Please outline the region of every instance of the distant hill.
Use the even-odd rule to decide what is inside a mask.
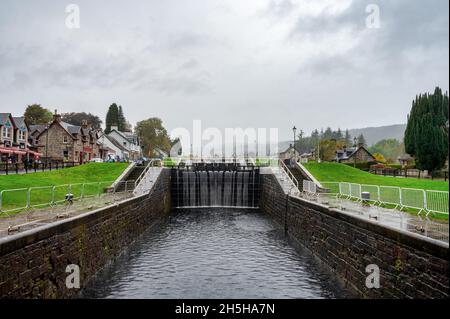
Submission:
[[[393,125],[377,127],[372,127],[356,129],[350,129],[349,132],[353,141],[353,137],[358,136],[362,133],[364,136],[368,145],[371,146],[381,140],[386,139],[396,139],[402,143],[404,137],[404,133],[406,129],[406,124],[396,124],[398,125]],[[279,152],[286,150],[293,141],[279,141]]]
[[[403,142],[404,134],[406,128],[406,124],[399,124],[395,125],[376,127],[372,127],[357,129],[352,129],[348,131],[352,137],[358,136],[362,133],[364,136],[368,145],[370,146],[376,143],[381,140],[386,139],[396,139]]]

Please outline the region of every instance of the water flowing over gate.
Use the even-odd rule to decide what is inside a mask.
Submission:
[[[249,164],[243,165],[239,163],[213,163],[209,164],[201,163],[192,163],[194,164],[180,166],[172,168],[171,176],[172,190],[172,205],[176,208],[226,207],[227,208],[259,208],[259,168]]]

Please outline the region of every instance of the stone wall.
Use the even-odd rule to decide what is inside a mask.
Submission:
[[[169,170],[163,170],[150,194],[130,199],[115,205],[100,209],[12,236],[0,240],[0,298],[69,298],[79,293],[79,289],[68,289],[65,284],[66,278],[69,274],[66,270],[67,265],[74,264],[78,265],[80,270],[80,282],[81,288],[85,287],[91,278],[106,264],[115,258],[145,230],[153,225],[162,217],[170,212],[170,174]]]
[[[442,243],[413,234],[388,228],[346,213],[300,199],[286,196],[273,175],[262,175],[262,187],[261,207],[264,212],[272,216],[274,220],[284,226],[288,234],[300,244],[307,248],[333,272],[337,275],[345,286],[356,295],[362,298],[448,298],[449,294],[448,259],[448,244]],[[368,289],[365,284],[367,276],[366,267],[374,263],[380,268],[380,289]]]

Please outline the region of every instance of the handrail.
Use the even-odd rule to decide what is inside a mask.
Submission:
[[[288,177],[293,183],[297,188],[300,192],[299,186],[299,183],[297,179],[295,177],[282,160],[279,160],[279,167],[286,173]]]
[[[161,162],[161,159],[151,159],[149,163],[147,165],[143,171],[135,181],[135,188],[136,188],[150,169],[150,168],[154,166],[152,165],[156,162]]]

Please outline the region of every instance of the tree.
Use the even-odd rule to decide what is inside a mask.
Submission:
[[[380,153],[374,153],[373,155],[375,159],[378,163],[386,163],[386,160],[384,156]]]
[[[106,124],[105,133],[108,134],[111,132],[111,126],[118,126],[119,124],[119,109],[116,103],[112,103],[114,104],[111,104],[106,115],[105,126]]]
[[[73,112],[69,113],[63,113],[61,119],[65,122],[75,125],[81,126],[83,121],[85,120],[89,124],[95,129],[100,129],[102,124],[102,120],[97,116],[90,113],[80,112]]]
[[[395,139],[385,139],[378,142],[369,148],[369,150],[372,154],[377,153],[381,154],[385,158],[387,162],[395,162],[400,156],[404,155],[405,151],[404,148],[404,144]]]
[[[357,139],[357,145],[360,145],[366,147],[367,145],[365,138],[363,134],[360,134]]]
[[[171,146],[171,141],[168,135],[167,130],[163,127],[162,120],[158,118],[149,118],[149,119],[138,122],[136,126],[135,130],[139,137],[143,148],[144,154],[151,158],[156,147],[168,153],[170,152]]]
[[[352,143],[350,134],[348,129],[346,129],[344,139],[347,146],[350,146]]]
[[[319,148],[320,146],[320,159],[323,161],[332,161],[336,156],[336,152],[338,149],[342,149],[345,144],[343,141],[338,141],[334,139],[330,139],[332,140],[324,140],[320,141]]]
[[[437,87],[433,94],[429,93],[421,94],[413,100],[411,111],[409,115],[404,140],[406,152],[415,158],[416,162],[416,167],[422,170],[432,171],[443,167],[448,155],[448,116],[449,106],[448,93],[443,94],[441,89]]]
[[[52,119],[52,115],[51,111],[45,108],[41,107],[41,105],[39,104],[32,104],[27,107],[25,111],[24,116],[26,120],[29,125],[37,125],[48,124]]]
[[[126,127],[126,123],[127,124],[123,111],[123,110],[121,105],[118,106],[118,111],[117,124],[119,131],[120,131],[124,132]]]

